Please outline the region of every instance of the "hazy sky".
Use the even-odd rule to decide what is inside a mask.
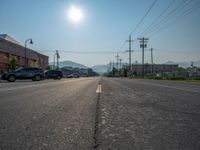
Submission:
[[[128,37],[130,32],[133,30],[149,8],[154,0],[0,0],[0,33],[5,33],[10,35],[23,44],[27,38],[32,38],[35,44],[31,45],[27,45],[31,48],[49,56],[51,62],[53,59],[54,50],[58,49],[60,52],[61,60],[69,60],[81,63],[90,66],[101,64],[105,64],[111,61],[116,61],[116,53],[111,53],[114,52],[120,51],[119,55],[123,60],[123,62],[128,62],[128,53],[122,53],[128,49],[128,43],[123,44]],[[162,63],[169,60],[176,61],[183,61],[200,60],[200,4],[199,0],[157,0],[157,2],[150,12],[136,31],[132,35],[134,40],[133,47],[135,51],[132,58],[134,63],[136,60],[141,63],[141,50],[139,47],[138,37],[143,36],[149,38],[148,47],[147,49],[154,48],[154,58],[156,63]],[[67,12],[72,5],[82,10],[83,14],[83,19],[77,23],[73,23],[67,16]],[[141,34],[153,21],[158,24],[153,28],[145,34]],[[145,62],[150,62],[150,50],[145,50]],[[198,8],[185,16],[181,14],[193,7]],[[160,17],[159,16],[169,5],[171,2],[171,6],[168,9],[165,14]],[[68,53],[64,51],[79,52],[77,53]],[[100,52],[112,52],[110,53],[98,53]],[[85,52],[95,52],[93,53],[83,53]],[[159,20],[163,21],[159,24]],[[176,17],[179,15],[183,17]]]

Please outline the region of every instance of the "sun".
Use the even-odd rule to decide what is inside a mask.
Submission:
[[[83,13],[81,9],[77,7],[73,6],[71,6],[68,12],[68,19],[69,17],[70,21],[75,22],[80,22],[83,18]]]

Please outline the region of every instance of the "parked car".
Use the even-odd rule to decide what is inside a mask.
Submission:
[[[62,71],[58,70],[49,70],[45,72],[45,78],[49,78],[58,79],[60,80],[63,76],[63,75]]]
[[[1,78],[4,80],[6,80],[10,82],[14,82],[17,79],[32,79],[34,81],[39,81],[43,79],[44,79],[44,72],[41,68],[35,67],[21,67],[23,68],[19,68],[14,71],[10,72],[4,73]]]
[[[66,75],[65,73],[64,77],[67,78],[73,78],[73,74],[70,74]]]
[[[71,73],[73,74],[64,75],[65,78],[79,78],[81,76],[77,73]]]
[[[73,78],[79,78],[81,76],[77,73],[75,73],[71,76],[73,76]]]

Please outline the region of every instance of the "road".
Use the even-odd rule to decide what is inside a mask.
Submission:
[[[52,150],[81,149],[85,150],[92,149],[120,149],[131,149],[139,150],[143,149],[154,150],[175,150],[179,149],[184,150],[200,150],[200,84],[195,84],[180,82],[145,80],[140,80],[113,78],[104,78],[97,78],[63,79],[59,81],[53,80],[46,80],[38,82],[26,81],[18,81],[14,83],[0,82],[0,149],[4,150],[28,149],[33,150],[37,149]],[[100,80],[101,86],[101,90],[98,86]],[[102,90],[101,94],[95,93]]]

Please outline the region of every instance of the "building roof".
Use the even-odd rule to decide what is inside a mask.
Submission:
[[[21,45],[21,43],[17,41],[13,38],[10,36],[6,34],[0,34],[0,38],[11,42],[16,44]]]
[[[21,44],[17,44],[20,42],[18,42],[6,34],[0,34],[0,52],[3,52],[19,56],[24,57],[25,53],[24,45],[23,47]],[[38,55],[46,57],[49,57],[38,52],[28,48],[26,48],[27,53],[26,56],[27,58],[36,59],[38,58]]]

